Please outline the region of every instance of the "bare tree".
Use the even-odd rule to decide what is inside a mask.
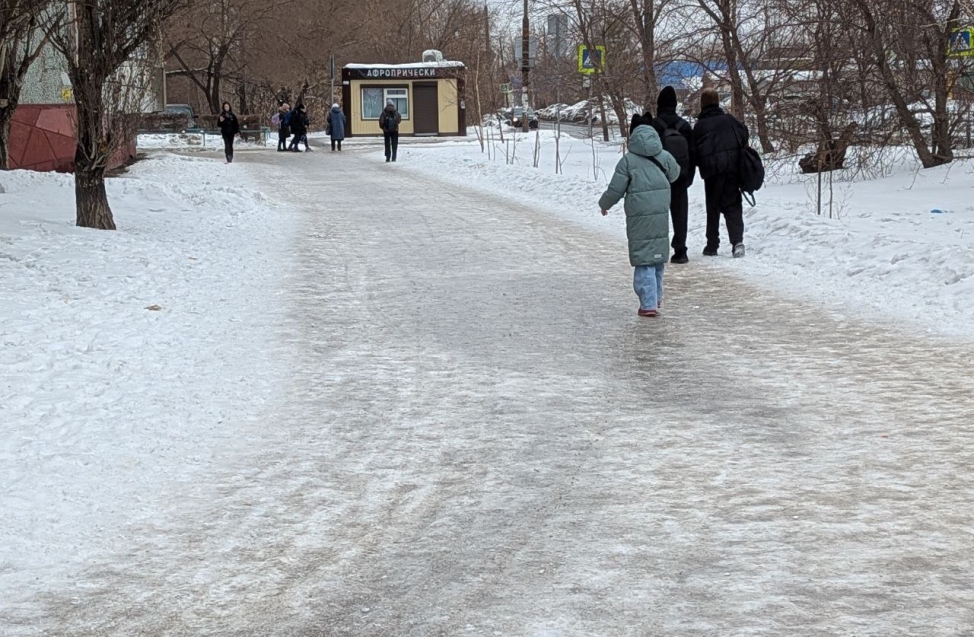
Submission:
[[[57,12],[47,10],[51,0],[0,0],[0,169],[9,169],[9,141],[10,125],[19,103],[22,89],[31,65],[37,60],[44,50],[56,25]]]
[[[956,123],[949,110],[948,103],[957,69],[952,68],[949,49],[950,36],[960,25],[962,5],[960,0],[852,0],[847,18],[858,24],[880,84],[894,108],[923,166],[929,168],[953,161],[953,129]],[[929,140],[925,133],[920,113],[928,115],[932,121]],[[919,108],[910,107],[919,101]]]
[[[126,107],[135,101],[125,97],[138,97],[132,89],[142,73],[138,64],[127,67],[140,53],[144,54],[165,21],[180,7],[182,0],[74,0],[67,6],[65,18],[66,27],[57,31],[53,38],[54,44],[65,58],[76,107],[77,142],[75,160],[76,217],[78,226],[101,229],[116,229],[105,187],[105,174],[111,158],[129,139],[134,127]]]
[[[204,94],[211,113],[216,114],[220,112],[227,84],[238,96],[240,113],[250,112],[246,91],[252,62],[265,54],[267,41],[260,37],[264,26],[287,14],[296,0],[203,0],[195,2],[185,10],[185,20],[176,20],[167,33],[169,40],[167,55],[177,63],[178,68],[167,73],[171,77],[187,77]],[[291,25],[291,20],[284,20],[284,24]]]

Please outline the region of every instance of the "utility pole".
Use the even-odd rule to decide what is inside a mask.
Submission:
[[[334,91],[336,71],[336,64],[335,55],[331,54],[329,59],[330,81],[329,103],[335,103],[335,98]],[[326,107],[330,108],[330,105],[326,105]]]
[[[528,103],[528,94],[530,63],[529,59],[530,55],[530,38],[528,8],[528,0],[524,0],[522,30],[522,106],[523,110],[522,117],[522,130],[525,134],[529,132]]]

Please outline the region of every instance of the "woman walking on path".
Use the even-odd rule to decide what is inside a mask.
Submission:
[[[278,127],[279,139],[277,149],[279,153],[287,150],[287,140],[290,135],[289,119],[290,107],[287,102],[281,104],[278,112],[272,117],[272,123]]]
[[[634,114],[628,152],[618,163],[611,182],[599,202],[602,215],[607,215],[609,209],[624,197],[630,260],[634,269],[634,289],[640,300],[639,316],[656,317],[662,304],[664,267],[669,255],[669,211],[671,195],[671,184],[680,177],[681,169],[674,157],[664,150],[659,136],[652,125],[652,120]]]
[[[331,141],[331,150],[335,151],[337,146],[337,150],[341,151],[344,138],[345,116],[336,102],[332,107],[327,117],[327,124]]]
[[[225,146],[226,163],[232,163],[234,151],[233,148],[234,138],[240,131],[239,122],[236,116],[232,111],[232,108],[229,102],[224,102],[222,106],[223,110],[218,119],[218,123]]]

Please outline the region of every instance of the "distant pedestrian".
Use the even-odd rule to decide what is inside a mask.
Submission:
[[[681,170],[679,178],[671,186],[670,212],[673,228],[673,238],[671,244],[673,254],[670,263],[681,264],[688,263],[687,249],[688,203],[688,189],[693,184],[695,169],[692,148],[692,129],[689,123],[677,114],[677,96],[673,87],[667,85],[660,93],[657,100],[657,114],[652,124],[660,137],[664,148],[677,160]]]
[[[640,301],[639,316],[656,317],[661,307],[663,295],[663,274],[669,251],[669,210],[671,184],[680,177],[680,166],[671,154],[664,150],[659,136],[653,127],[651,119],[637,114],[633,116],[628,151],[618,163],[613,176],[599,203],[603,217],[610,208],[624,197],[630,262],[634,269],[634,289]]]
[[[341,151],[344,138],[346,117],[337,103],[332,105],[332,107],[327,117],[327,125],[331,143],[331,150],[335,152],[337,144],[337,150]]]
[[[289,121],[290,131],[293,137],[290,145],[289,150],[300,153],[299,145],[303,140],[307,151],[308,148],[307,135],[309,120],[307,116],[306,107],[302,104],[297,104],[292,112]]]
[[[222,111],[218,118],[218,123],[225,146],[226,163],[232,163],[234,154],[233,146],[235,137],[240,131],[239,121],[233,111],[229,102],[224,102],[222,106]]]
[[[285,102],[281,104],[277,113],[272,118],[272,122],[278,129],[279,139],[277,148],[278,152],[283,152],[287,150],[287,141],[290,134],[289,120],[290,110],[289,104]]]
[[[386,162],[397,162],[397,155],[399,132],[399,127],[402,119],[393,100],[388,100],[386,107],[380,115],[379,120],[379,124],[384,136]]]
[[[707,219],[705,256],[717,256],[720,242],[720,215],[724,216],[733,256],[737,258],[745,256],[744,237],[743,202],[740,187],[740,174],[743,148],[748,145],[749,133],[745,125],[721,109],[719,95],[715,89],[707,88],[701,94],[701,112],[692,134],[694,158],[705,184]]]

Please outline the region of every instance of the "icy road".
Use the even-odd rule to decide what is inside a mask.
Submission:
[[[639,319],[624,245],[529,208],[442,184],[352,147],[339,156],[323,151],[303,156],[240,153],[238,159],[268,193],[304,210],[296,269],[281,284],[280,349],[291,371],[276,401],[245,451],[230,453],[212,474],[179,488],[171,515],[118,533],[110,560],[97,562],[70,590],[52,590],[27,603],[0,635],[113,636],[353,637],[875,636],[974,637],[974,351],[969,345],[901,336],[866,324],[830,319],[830,308],[789,303],[698,264],[669,268],[662,318]]]

